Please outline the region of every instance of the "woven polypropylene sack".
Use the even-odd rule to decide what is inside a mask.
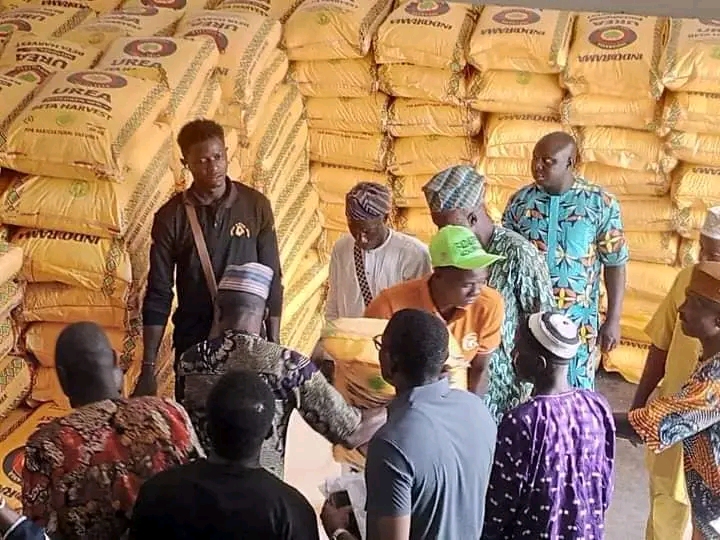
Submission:
[[[26,349],[31,353],[41,366],[51,368],[55,368],[55,349],[57,341],[61,333],[68,325],[63,323],[42,322],[30,324],[24,333],[25,345]],[[122,352],[125,335],[124,330],[117,328],[104,328],[103,330],[109,341],[113,349],[119,353]]]
[[[323,218],[323,229],[328,230],[342,232],[347,232],[347,220],[345,210],[345,204],[340,202],[334,202],[320,201],[319,211]]]
[[[660,68],[661,79],[664,86],[668,89],[673,91],[717,93],[720,82],[720,74],[717,63],[717,45],[720,27],[717,19],[686,19],[674,18],[669,21],[668,41],[663,53]]]
[[[94,66],[101,54],[100,50],[89,47],[84,47],[72,42],[63,40],[38,38],[29,33],[19,32],[12,35],[0,56],[0,68],[12,68],[4,71],[4,75],[40,83],[49,77],[53,73],[60,71],[89,69]]]
[[[386,128],[389,97],[381,93],[375,93],[368,97],[358,98],[308,98],[305,104],[308,123],[311,130],[330,130],[361,133],[383,133]]]
[[[677,234],[668,232],[661,233],[648,232],[629,231],[625,233],[628,245],[634,261],[668,265],[672,267],[677,261],[678,256],[679,238]]]
[[[400,176],[392,178],[393,200],[396,207],[403,208],[427,208],[427,203],[422,188],[431,180],[434,175],[431,174],[427,175],[405,176]]]
[[[215,0],[127,0],[121,5],[125,8],[139,7],[148,6],[160,8],[177,10],[184,13],[201,10],[214,9],[219,2]]]
[[[513,7],[485,6],[481,14],[469,44],[468,61],[482,72],[491,70],[524,71],[535,73],[559,73],[566,65],[569,45],[575,16],[571,12]]]
[[[134,156],[133,151],[144,151],[145,137],[167,108],[170,98],[166,85],[105,71],[89,70],[77,72],[59,72],[50,77],[27,107],[8,127],[7,139],[0,149],[0,165],[30,174],[45,175],[74,179],[122,181]],[[79,102],[77,96],[83,96]]]
[[[39,88],[38,81],[28,81],[5,75],[0,75],[0,100],[2,100],[2,108],[0,111],[0,148],[5,143],[7,130],[9,126],[17,117],[31,100]]]
[[[657,131],[659,124],[659,119],[662,109],[661,103],[652,98],[622,98],[615,96],[606,96],[594,94],[587,94],[564,99],[560,107],[563,123],[575,126],[606,126],[648,131]]]
[[[694,207],[679,209],[675,208],[673,224],[676,232],[684,238],[697,240],[700,235],[700,231],[706,218],[706,210],[702,207]]]
[[[301,154],[295,162],[289,165],[286,171],[282,172],[283,181],[276,184],[276,189],[272,190],[268,195],[275,217],[276,222],[282,222],[286,214],[291,211],[295,202],[305,194],[310,182],[309,164],[306,152]]]
[[[136,7],[128,7],[116,10],[100,15],[95,19],[88,20],[63,36],[67,39],[83,45],[105,50],[115,39],[129,37],[171,36],[178,21],[182,16],[182,11],[171,9],[165,9],[145,5]]]
[[[318,212],[309,212],[310,217],[303,227],[297,227],[298,234],[296,235],[281,248],[280,257],[283,274],[292,275],[296,272],[297,268],[301,261],[302,256],[315,246],[320,239],[322,234],[322,223]]]
[[[262,15],[279,21],[285,23],[298,6],[302,4],[302,0],[223,0],[218,4],[216,9],[223,11],[241,12],[245,12]]]
[[[283,41],[290,60],[327,60],[365,57],[370,50],[372,38],[392,7],[392,0],[372,0],[368,1],[348,0],[341,5],[329,0],[305,0],[288,19],[284,27]]]
[[[380,64],[404,63],[462,72],[466,65],[465,51],[475,22],[475,18],[470,5],[446,1],[426,2],[419,0],[413,0],[396,8],[387,18],[380,27],[375,38],[374,51],[376,62]]]
[[[694,265],[699,261],[700,249],[700,244],[698,239],[693,240],[693,239],[682,238],[679,243],[678,258],[678,264],[683,268]]]
[[[611,127],[584,127],[576,129],[581,160],[588,162],[596,162],[609,166],[641,171],[668,173],[673,170],[678,160],[666,153],[663,141],[655,133]]]
[[[41,176],[30,176],[16,179],[0,197],[0,221],[17,226],[56,230],[81,234],[88,234],[108,238],[124,236],[129,228],[140,216],[138,210],[159,196],[157,189],[169,166],[172,144],[169,127],[157,124],[149,132],[145,150],[132,165],[123,184],[99,181],[78,180]]]
[[[454,105],[463,105],[467,97],[467,87],[464,75],[462,72],[404,64],[386,64],[378,67],[379,86],[382,91],[392,96],[417,99]]]
[[[331,165],[313,162],[310,167],[310,181],[319,195],[321,201],[345,205],[345,195],[359,182],[371,182],[389,186],[389,176],[384,173]]]
[[[132,275],[129,257],[121,241],[117,239],[105,239],[92,235],[33,229],[21,229],[13,236],[12,243],[23,249],[24,257],[22,275],[28,282],[54,282],[101,291],[107,296],[122,299],[126,298],[132,281]]]
[[[23,262],[23,251],[21,247],[14,246],[3,241],[4,242],[0,242],[0,283],[5,283],[11,280],[19,273],[22,268]]]
[[[638,384],[643,372],[648,353],[648,345],[629,342],[621,342],[617,347],[607,354],[603,354],[602,362],[603,366],[607,371],[619,373],[624,379],[633,384]]]
[[[410,176],[437,173],[451,166],[463,164],[476,165],[479,159],[479,145],[475,139],[460,137],[441,137],[432,135],[421,137],[409,137],[396,139],[389,156],[387,170],[392,174],[398,176]]]
[[[0,420],[5,419],[10,413],[14,409],[25,399],[31,387],[32,378],[30,367],[24,358],[20,356],[10,355],[0,358]],[[6,327],[12,324],[6,320],[0,326]]]
[[[692,133],[677,131],[672,131],[666,139],[666,142],[669,153],[678,160],[696,164],[707,165],[713,167],[720,166],[720,134],[698,133]]]
[[[0,317],[6,317],[17,307],[21,304],[24,294],[24,285],[14,279],[0,285]]]
[[[493,114],[488,117],[485,128],[485,143],[484,148],[486,156],[492,158],[505,158],[525,160],[532,160],[534,147],[541,138],[548,134],[563,130],[559,117],[550,115],[533,115]]]
[[[634,198],[626,199],[621,197],[619,202],[623,223],[624,231],[651,232],[671,232],[675,230],[677,213],[669,197],[660,197]]]
[[[33,382],[31,390],[26,402],[29,406],[36,407],[49,403],[61,409],[66,409],[70,408],[69,400],[62,388],[55,368],[41,367],[35,369],[33,375]]]
[[[694,207],[706,209],[720,204],[720,167],[715,167],[682,163],[673,174],[672,199],[676,206],[681,209]]]
[[[287,76],[298,86],[300,91],[304,96],[321,98],[342,97],[352,98],[359,97],[367,97],[377,90],[379,82],[377,68],[374,63],[372,57],[368,55],[359,59],[316,61],[301,61],[292,63]]]
[[[217,70],[224,102],[248,108],[252,100],[251,90],[264,68],[271,59],[275,48],[279,43],[282,29],[279,21],[255,14],[205,10],[188,13],[181,21],[176,32],[177,37],[205,39],[209,37],[213,38],[220,53]]]
[[[40,38],[59,38],[85,21],[94,19],[94,12],[89,9],[68,8],[42,5],[25,5],[20,8],[0,13],[0,43],[4,41],[15,32],[28,32]]]
[[[657,264],[645,262],[632,261],[628,263],[626,270],[627,277],[626,286],[626,292],[633,295],[635,298],[644,299],[659,304],[671,289],[678,272],[678,268],[662,264]]]
[[[527,159],[493,158],[484,157],[478,165],[477,170],[484,176],[487,183],[492,186],[496,186],[508,189],[518,190],[532,183],[533,183],[532,168],[531,160]]]
[[[315,250],[310,250],[307,254],[302,257],[295,273],[291,276],[287,276],[287,286],[284,297],[283,314],[291,320],[324,284],[328,277],[329,273],[329,267],[328,262],[323,260],[319,253]]]
[[[6,438],[0,442],[0,458],[5,465],[0,472],[0,483],[3,487],[3,495],[9,507],[16,511],[22,511],[21,491],[22,487],[22,475],[24,466],[25,446],[29,437],[43,424],[65,415],[68,411],[52,405],[46,405],[36,410],[18,427]]]
[[[483,117],[482,113],[465,106],[447,105],[414,99],[398,98],[390,104],[387,129],[389,134],[395,137],[407,137],[433,135],[453,137],[460,136],[476,136],[481,132]]]
[[[114,40],[95,69],[111,72],[118,72],[128,76],[166,82],[169,88],[171,95],[167,114],[173,128],[178,130],[185,123],[191,108],[207,82],[208,78],[215,69],[220,55],[212,40],[191,40],[178,38],[153,37],[149,38],[122,38]]]
[[[126,308],[124,299],[117,299],[106,295],[101,291],[74,287],[60,283],[31,283],[27,286],[19,319],[24,322],[33,322],[44,321],[64,323],[81,322],[91,320],[104,327],[110,327],[123,328],[125,323]]]
[[[684,132],[699,133],[720,134],[720,94],[682,92],[678,93],[668,92],[665,97],[659,134],[664,135],[673,130]]]
[[[601,185],[615,195],[647,197],[656,196],[663,196],[669,194],[671,183],[671,175],[646,171],[637,171],[624,168],[614,167],[592,162],[583,162],[578,167],[578,173],[589,181]]]
[[[429,208],[417,207],[419,208],[404,208],[399,210],[396,217],[395,224],[396,228],[400,231],[418,237],[422,242],[425,239],[430,238],[437,233],[437,226],[433,223]]]
[[[599,94],[626,98],[630,96],[638,98],[659,98],[664,90],[659,71],[659,65],[665,39],[666,19],[656,17],[644,17],[630,14],[586,13],[578,16],[575,28],[575,35],[569,54],[568,62],[562,76],[563,85],[574,95]]]
[[[384,134],[355,133],[331,130],[310,130],[310,160],[329,164],[380,172],[385,170],[391,140]]]
[[[123,0],[29,0],[25,5],[32,6],[46,6],[61,7],[67,9],[89,9],[98,14],[106,13],[119,8]]]
[[[468,102],[472,108],[482,111],[501,113],[530,114],[548,115],[557,114],[563,97],[563,92],[558,83],[556,75],[544,74],[535,74],[527,72],[495,71],[489,71],[481,74],[475,71],[468,84]]]

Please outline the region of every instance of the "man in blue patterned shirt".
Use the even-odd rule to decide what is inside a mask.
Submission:
[[[505,255],[505,259],[497,262],[490,267],[488,286],[502,294],[505,302],[505,316],[502,328],[501,345],[490,357],[488,365],[488,389],[485,402],[498,422],[506,410],[516,407],[528,398],[531,387],[517,380],[512,364],[512,355],[518,323],[532,313],[553,309],[554,303],[548,271],[545,262],[533,245],[518,234],[494,224],[488,214],[484,203],[485,179],[471,167],[462,165],[452,167],[437,174],[423,189],[434,223],[439,227],[450,225],[460,225],[472,229],[487,252]]]
[[[589,389],[594,389],[594,373],[599,351],[610,352],[620,341],[620,319],[626,279],[625,266],[629,257],[618,200],[600,187],[575,176],[577,150],[575,142],[571,136],[560,131],[544,136],[535,147],[532,160],[532,172],[535,182],[517,192],[510,200],[503,216],[503,225],[530,240],[545,257],[550,273],[557,308],[578,325],[582,344],[575,359],[570,365],[569,381],[572,386]],[[607,290],[608,306],[605,321],[600,325],[599,316],[600,282],[604,278]]]

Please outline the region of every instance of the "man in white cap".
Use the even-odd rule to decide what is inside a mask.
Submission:
[[[272,389],[276,400],[276,410],[272,433],[264,443],[261,455],[261,465],[282,479],[284,468],[285,443],[291,411],[296,408],[313,429],[333,443],[353,448],[366,444],[385,420],[385,411],[360,411],[350,406],[330,384],[310,359],[295,351],[269,341],[261,336],[262,326],[265,319],[273,275],[272,269],[259,263],[248,263],[240,266],[229,265],[218,285],[217,306],[219,337],[201,343],[188,350],[181,358],[179,373],[186,378],[186,391],[184,403],[200,439],[208,454],[212,453],[212,444],[207,432],[205,405],[210,388],[227,371],[239,369],[258,373]]]
[[[612,413],[605,398],[592,390],[571,388],[568,379],[568,369],[581,344],[577,325],[564,315],[550,312],[535,313],[520,325],[514,357],[518,377],[534,384],[534,392],[529,401],[506,413],[498,428],[495,459],[488,489],[483,540],[500,540],[526,538],[604,538],[604,516],[609,506],[612,492],[615,448],[615,430]]]
[[[631,410],[644,408],[656,387],[660,396],[669,396],[679,391],[693,371],[700,354],[700,342],[684,334],[679,316],[679,309],[685,300],[686,290],[690,282],[693,267],[687,267],[678,274],[672,287],[645,329],[652,343],[649,350],[641,379],[636,391]],[[691,513],[683,467],[683,445],[676,445],[658,454],[648,451],[646,460],[650,478],[650,513],[646,530],[646,540],[679,540],[689,536],[691,525]],[[720,262],[720,206],[709,209],[699,239],[701,261]]]

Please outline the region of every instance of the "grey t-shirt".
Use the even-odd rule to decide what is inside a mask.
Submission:
[[[388,422],[378,432],[369,444],[366,467],[368,524],[384,517],[411,515],[411,540],[434,539],[479,539],[481,534],[484,518],[485,498],[492,465],[497,432],[496,425],[482,399],[466,391],[451,389],[446,379],[435,383],[415,388],[396,397],[388,408]]]

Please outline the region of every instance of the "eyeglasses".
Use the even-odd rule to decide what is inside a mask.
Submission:
[[[382,349],[382,335],[378,335],[373,338],[373,342],[378,352],[379,351]]]

